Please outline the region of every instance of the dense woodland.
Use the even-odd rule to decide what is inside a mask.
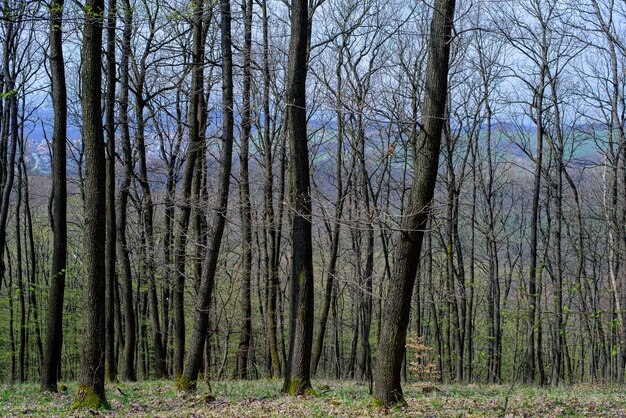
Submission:
[[[311,393],[311,377],[361,380],[384,405],[403,401],[401,383],[411,381],[558,384],[625,381],[626,356],[626,2],[621,0],[290,0],[118,0],[52,1],[2,0],[0,12],[0,382],[40,382],[44,389],[56,392],[58,380],[79,380],[75,406],[105,405],[105,382],[171,378],[179,391],[193,391],[200,380],[282,378],[287,394]]]

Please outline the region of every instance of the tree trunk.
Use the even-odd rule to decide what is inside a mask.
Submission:
[[[536,112],[535,120],[536,124],[536,138],[537,144],[535,162],[534,180],[531,215],[530,248],[530,258],[528,291],[529,299],[528,328],[526,358],[525,378],[528,384],[534,383],[535,379],[535,361],[536,353],[535,346],[536,316],[538,299],[537,290],[537,276],[540,270],[537,266],[538,232],[539,224],[539,202],[541,182],[541,175],[543,140],[543,97],[545,85],[544,81],[545,77],[545,66],[542,65],[540,79],[540,83],[534,99]]]
[[[308,0],[293,0],[291,11],[291,33],[285,97],[287,107],[286,118],[287,134],[289,138],[291,151],[292,189],[294,208],[292,224],[292,265],[290,305],[290,340],[288,361],[286,365],[283,391],[292,395],[302,395],[312,390],[310,379],[314,318],[314,282],[312,260],[311,214],[311,196],[308,149],[306,99],[306,85],[308,50],[309,25]]]
[[[179,214],[178,227],[178,232],[174,251],[176,280],[173,289],[174,333],[175,340],[174,351],[174,374],[177,381],[183,373],[185,346],[185,326],[184,303],[185,269],[186,242],[191,212],[191,196],[193,175],[195,170],[195,166],[199,151],[202,147],[200,129],[201,96],[203,91],[204,41],[203,17],[205,5],[205,0],[194,0],[192,4],[193,16],[193,40],[192,63],[192,75],[188,122],[190,139],[187,152],[187,158],[181,188],[183,205]]]
[[[325,334],[329,312],[333,298],[333,292],[336,292],[335,279],[339,247],[340,231],[341,222],[345,197],[342,174],[343,166],[343,143],[344,129],[342,104],[342,76],[343,52],[344,44],[339,50],[339,56],[336,68],[337,84],[335,101],[336,107],[337,126],[336,177],[337,189],[333,227],[331,235],[331,242],[330,255],[327,270],[327,274],[323,308],[319,324],[319,329],[313,356],[312,371],[314,376],[316,373],[324,344]]]
[[[127,225],[127,211],[129,192],[133,174],[133,162],[128,112],[129,102],[129,60],[131,52],[132,18],[132,10],[129,0],[123,0],[124,16],[124,25],[122,45],[122,53],[120,65],[120,88],[119,107],[122,151],[124,169],[118,196],[117,219],[117,251],[121,266],[122,290],[122,301],[124,316],[124,328],[125,340],[122,363],[122,379],[129,381],[136,381],[135,359],[136,349],[136,325],[135,310],[133,306],[133,292],[131,267],[126,233]]]
[[[142,68],[135,94],[137,126],[136,130],[137,152],[139,159],[139,173],[138,180],[143,192],[142,207],[144,235],[145,262],[143,268],[147,276],[148,287],[147,294],[148,309],[150,318],[155,361],[155,371],[158,378],[166,378],[165,361],[165,354],[163,346],[162,333],[159,317],[157,288],[155,279],[156,273],[154,262],[154,210],[151,190],[148,175],[145,140],[145,126],[144,111],[146,103],[143,97],[143,89],[145,74]]]
[[[15,165],[18,142],[19,129],[18,118],[18,95],[15,78],[15,68],[10,68],[11,58],[14,66],[17,58],[13,56],[17,47],[15,44],[18,37],[16,25],[13,19],[9,19],[4,30],[2,76],[3,80],[1,93],[7,104],[2,120],[3,127],[2,134],[2,176],[0,184],[2,185],[0,208],[0,282],[4,281],[5,271],[4,255],[7,250],[6,243],[6,229],[9,212],[10,200],[15,174]]]
[[[25,213],[28,243],[28,256],[30,264],[28,286],[29,304],[32,308],[34,324],[34,329],[36,341],[38,365],[38,370],[41,374],[43,363],[43,348],[39,316],[39,311],[37,295],[37,254],[35,250],[35,246],[32,215],[30,203],[30,199],[28,174],[26,170],[26,165],[23,158],[21,164],[24,175],[24,193]]]
[[[22,253],[21,230],[21,212],[23,181],[23,172],[21,168],[21,164],[18,163],[17,193],[16,200],[15,232],[16,260],[16,264],[18,299],[20,308],[19,329],[18,373],[19,381],[22,384],[25,380],[25,361],[26,339],[26,312],[24,292]],[[24,149],[22,140],[20,143],[20,163],[23,158]]]
[[[114,329],[114,293],[116,266],[116,260],[115,256],[116,246],[115,191],[115,96],[116,83],[115,40],[115,32],[117,11],[116,0],[109,0],[108,7],[107,32],[107,44],[105,117],[107,161],[106,166],[106,215],[107,219],[105,260],[106,278],[106,319],[105,323],[106,335],[105,379],[109,382],[114,382],[116,378],[116,368],[114,352],[115,343],[114,338],[115,334]]]
[[[244,0],[242,10],[244,17],[244,39],[243,88],[242,133],[240,161],[240,199],[242,226],[242,243],[243,247],[242,262],[242,321],[237,359],[237,377],[243,379],[248,377],[247,365],[250,348],[252,325],[251,290],[252,258],[252,236],[249,170],[248,166],[251,125],[251,58],[252,36],[253,0]]]
[[[209,239],[205,262],[205,267],[197,297],[193,331],[183,373],[177,384],[179,390],[184,391],[195,390],[197,377],[202,363],[202,357],[208,329],[210,304],[214,285],[219,253],[226,222],[226,216],[230,185],[234,128],[233,103],[233,71],[231,29],[231,12],[229,0],[221,0],[222,78],[223,140],[223,149],[218,187],[219,199],[214,209],[211,235]]]
[[[422,109],[422,128],[419,135],[416,153],[415,170],[409,200],[401,226],[395,255],[396,259],[388,290],[386,307],[382,320],[382,328],[376,367],[376,398],[382,405],[390,405],[404,402],[400,379],[410,312],[410,304],[424,232],[427,223],[436,181],[442,129],[444,120],[447,91],[451,33],[455,4],[455,0],[435,0],[430,32],[429,49],[426,72],[425,97]]]
[[[270,377],[281,373],[281,363],[278,350],[277,327],[277,298],[279,282],[278,277],[278,255],[280,243],[274,212],[273,187],[273,177],[272,138],[270,128],[271,119],[270,106],[270,88],[271,82],[270,78],[269,35],[267,7],[267,1],[264,0],[262,4],[263,36],[263,107],[264,121],[263,130],[264,152],[264,217],[267,230],[268,246],[266,263],[267,267],[266,316],[268,363],[266,367],[267,372]]]
[[[84,5],[85,19],[83,34],[82,63],[82,94],[83,144],[86,165],[85,180],[85,203],[84,255],[83,262],[84,270],[83,293],[83,329],[81,367],[78,387],[73,408],[87,407],[93,409],[108,407],[104,389],[105,321],[105,247],[103,238],[106,233],[106,217],[101,213],[106,204],[105,195],[106,187],[105,153],[101,105],[101,56],[104,7],[103,0],[87,0]]]

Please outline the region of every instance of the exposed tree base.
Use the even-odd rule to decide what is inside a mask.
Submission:
[[[372,406],[378,408],[383,408],[385,409],[392,408],[396,407],[401,408],[408,406],[408,405],[405,399],[403,398],[394,401],[388,402],[384,402],[380,400],[373,396],[372,401]]]
[[[372,404],[374,407],[385,408],[399,407],[403,407],[407,406],[407,402],[404,398],[403,393],[401,389],[392,389],[388,391],[380,391],[384,393],[379,393],[372,398]]]
[[[294,396],[306,395],[311,396],[316,396],[316,393],[311,384],[309,380],[304,381],[299,379],[287,379],[284,384],[282,391],[283,393],[288,394]]]
[[[72,410],[74,410],[82,408],[86,408],[95,410],[106,409],[110,409],[110,406],[108,402],[104,393],[96,393],[93,387],[81,384],[79,384],[77,390],[76,394],[75,399],[72,405]]]
[[[183,375],[180,376],[180,377],[176,379],[176,390],[180,393],[186,393],[195,392],[197,388],[197,382],[192,380],[188,378]]]

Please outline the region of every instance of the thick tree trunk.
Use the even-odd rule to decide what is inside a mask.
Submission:
[[[430,32],[429,49],[426,72],[425,97],[422,109],[422,128],[418,140],[416,153],[415,170],[409,200],[401,226],[395,255],[396,259],[388,290],[386,307],[382,320],[382,327],[375,373],[376,399],[383,405],[390,405],[404,402],[401,384],[401,372],[405,349],[406,335],[410,312],[410,304],[424,232],[427,223],[436,180],[447,92],[451,33],[455,4],[455,0],[435,0]]]
[[[286,121],[291,153],[292,190],[294,206],[292,226],[292,265],[290,307],[290,342],[288,359],[285,370],[284,392],[294,395],[304,394],[312,390],[310,379],[314,318],[314,307],[311,223],[311,194],[307,137],[306,86],[309,27],[308,0],[293,0],[291,11],[291,36],[287,71],[286,94],[285,98],[287,107]]]
[[[105,333],[105,247],[103,238],[106,233],[106,217],[101,213],[106,204],[105,195],[106,187],[105,153],[101,104],[102,89],[101,84],[101,57],[104,5],[102,0],[89,0],[84,4],[85,20],[83,35],[82,62],[82,94],[83,144],[86,165],[85,182],[85,203],[84,255],[83,262],[84,270],[83,293],[83,329],[81,367],[78,387],[73,408],[85,407],[95,409],[108,406],[104,389]]]

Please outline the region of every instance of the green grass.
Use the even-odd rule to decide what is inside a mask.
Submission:
[[[189,395],[178,395],[173,381],[156,381],[112,384],[107,386],[107,398],[112,408],[107,411],[71,410],[77,383],[66,383],[67,391],[57,394],[41,393],[37,384],[0,385],[0,416],[92,416],[96,415],[119,416],[175,417],[184,416],[209,416],[222,417],[241,416],[268,417],[291,416],[295,417],[308,416],[318,417],[335,416],[354,417],[387,415],[394,416],[440,416],[444,417],[489,416],[608,416],[622,416],[626,414],[626,392],[622,386],[575,385],[555,388],[517,387],[490,385],[442,385],[430,393],[424,393],[424,384],[405,384],[405,391],[408,407],[385,410],[373,407],[367,386],[355,382],[313,381],[317,396],[297,397],[284,396],[280,393],[282,380],[260,381],[228,381],[212,382],[211,398],[206,384],[199,384],[197,393]]]

